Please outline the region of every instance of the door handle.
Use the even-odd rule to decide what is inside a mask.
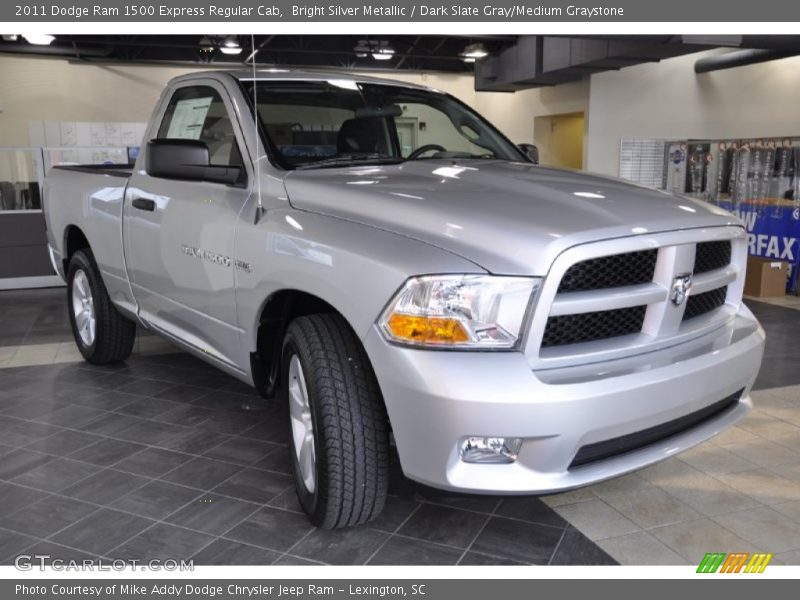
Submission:
[[[154,211],[156,204],[154,200],[143,198],[136,197],[132,201],[132,206],[137,209],[147,211]]]

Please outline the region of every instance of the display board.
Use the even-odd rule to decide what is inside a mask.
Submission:
[[[796,292],[800,262],[800,137],[713,140],[689,140],[665,144],[664,168],[667,175],[661,189],[685,194],[711,203],[733,212],[740,217],[748,231],[750,255],[788,262],[791,266],[790,289]]]
[[[662,138],[623,138],[620,142],[619,175],[623,178],[646,186],[658,188],[662,187],[664,177],[665,159],[665,146],[666,140]]]
[[[106,162],[119,163],[118,153],[114,150],[120,148],[139,147],[144,137],[146,126],[145,122],[84,122],[62,121],[32,121],[28,123],[31,147],[56,148],[60,149],[60,162],[68,162],[80,164],[102,164]]]

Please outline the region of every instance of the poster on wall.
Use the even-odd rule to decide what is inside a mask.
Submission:
[[[664,189],[669,192],[678,193],[684,192],[686,174],[687,142],[669,142],[667,146],[665,172]]]

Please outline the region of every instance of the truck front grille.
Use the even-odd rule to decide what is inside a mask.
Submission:
[[[551,317],[548,320],[541,347],[550,347],[605,339],[640,332],[646,312],[646,305],[627,308]]]
[[[730,264],[732,251],[730,241],[724,240],[720,241],[702,242],[697,244],[695,260],[693,272],[695,275],[708,272],[725,267]]]
[[[704,229],[670,232],[634,238],[621,238],[576,246],[563,252],[553,264],[540,294],[526,349],[534,368],[551,368],[624,357],[629,352],[644,352],[649,348],[663,347],[674,339],[690,339],[721,325],[739,307],[747,253],[746,236],[741,228],[732,226],[714,232]]]
[[[578,451],[570,465],[570,469],[640,449],[686,431],[718,417],[732,409],[739,401],[745,390],[741,389],[733,394],[699,410],[665,423],[627,435],[583,446]]]
[[[570,267],[562,278],[559,287],[559,293],[611,288],[642,284],[652,280],[657,258],[657,250],[652,249],[634,252],[601,257],[580,262]]]
[[[683,322],[711,312],[724,305],[727,294],[727,285],[720,288],[695,295],[690,296],[687,301],[686,308],[683,317]]]

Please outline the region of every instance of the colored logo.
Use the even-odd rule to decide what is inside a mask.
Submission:
[[[701,573],[763,573],[773,556],[773,553],[706,553],[699,565],[696,572]]]

